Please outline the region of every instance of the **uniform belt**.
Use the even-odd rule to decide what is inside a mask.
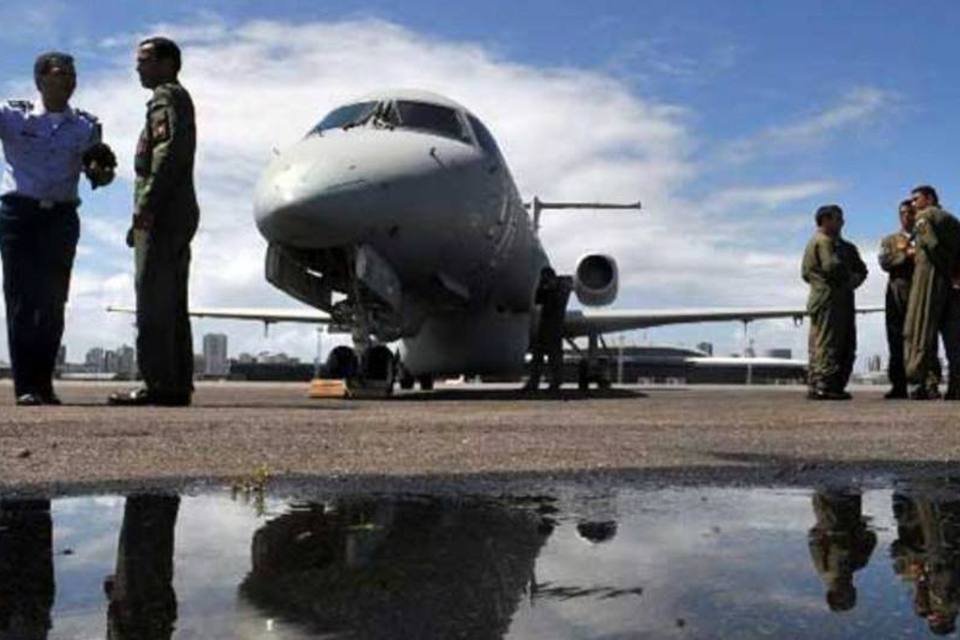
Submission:
[[[0,197],[0,200],[9,205],[15,205],[28,206],[47,211],[75,209],[78,203],[74,201],[58,201],[47,199],[38,199],[17,194],[7,194]]]

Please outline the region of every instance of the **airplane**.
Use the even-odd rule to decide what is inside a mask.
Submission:
[[[257,182],[253,218],[266,242],[265,277],[271,284],[317,311],[254,309],[191,309],[191,316],[286,322],[324,323],[351,331],[354,345],[333,348],[324,367],[326,377],[347,379],[349,386],[392,388],[397,378],[402,388],[432,389],[436,377],[520,374],[539,321],[534,297],[542,271],[551,264],[538,236],[541,212],[554,208],[639,209],[641,204],[524,202],[492,133],[480,119],[461,104],[435,93],[415,90],[389,90],[370,94],[336,107],[288,150],[277,152]],[[612,256],[596,253],[581,257],[572,275],[573,291],[585,310],[567,310],[563,336],[576,347],[573,338],[588,338],[578,375],[579,388],[608,384],[597,362],[604,333],[672,324],[774,318],[803,318],[805,308],[605,310],[618,296],[618,264]],[[398,355],[386,345],[399,340]]]

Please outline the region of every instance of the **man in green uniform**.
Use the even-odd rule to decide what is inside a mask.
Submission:
[[[550,371],[550,391],[556,391],[561,388],[563,381],[563,326],[568,302],[573,287],[571,278],[566,276],[558,276],[552,268],[548,267],[543,270],[537,291],[535,301],[540,307],[540,317],[537,335],[532,345],[529,377],[523,389],[535,391],[539,388],[545,354],[549,357]]]
[[[886,330],[889,353],[888,375],[892,385],[890,390],[884,397],[888,399],[902,399],[908,397],[906,375],[904,367],[904,353],[903,330],[914,267],[916,248],[914,236],[915,212],[912,203],[909,199],[901,202],[899,206],[900,230],[884,238],[881,243],[879,255],[879,265],[889,276],[885,301]],[[939,382],[939,362],[935,362],[935,371],[931,371],[930,384],[923,387],[925,393],[935,393]]]
[[[862,513],[862,495],[854,490],[827,489],[816,491],[813,497],[813,506],[817,524],[808,531],[808,545],[814,567],[827,589],[826,601],[831,611],[844,611],[852,609],[856,603],[857,592],[853,581],[854,573],[866,566],[877,543],[877,535],[868,528]]]
[[[137,307],[137,356],[145,387],[110,397],[110,403],[118,404],[184,406],[190,404],[193,387],[193,345],[187,305],[187,287],[190,256],[190,244],[198,225],[199,211],[193,185],[193,171],[196,136],[194,109],[190,96],[177,80],[180,64],[180,50],[173,41],[159,36],[142,41],[137,50],[137,69],[142,86],[154,92],[147,105],[146,122],[138,143],[135,162],[136,178],[133,222],[127,243],[134,248]]]
[[[802,277],[810,286],[807,308],[810,318],[808,379],[809,389],[808,398],[818,400],[838,400],[851,398],[844,390],[852,372],[856,349],[856,336],[854,291],[866,280],[867,270],[856,247],[839,236],[844,223],[842,208],[836,205],[826,205],[819,208],[815,215],[817,230],[806,247],[802,263]]]
[[[925,386],[937,362],[937,342],[938,332],[942,337],[949,367],[947,399],[960,399],[960,302],[953,282],[958,264],[957,256],[960,251],[960,222],[954,216],[940,208],[938,196],[933,187],[925,185],[915,188],[910,194],[916,213],[915,234],[917,247],[904,328],[905,369],[908,380],[920,386],[914,396],[923,400],[932,396]]]

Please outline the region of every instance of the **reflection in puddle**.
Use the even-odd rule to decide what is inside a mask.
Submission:
[[[917,637],[954,634],[960,603],[960,495],[950,483],[900,484],[895,491],[694,489],[588,491],[576,485],[560,486],[551,497],[475,498],[431,497],[343,497],[304,502],[267,498],[255,507],[224,494],[104,496],[55,500],[0,500],[0,640],[58,638],[165,639],[448,638],[704,638],[725,637],[856,638]]]

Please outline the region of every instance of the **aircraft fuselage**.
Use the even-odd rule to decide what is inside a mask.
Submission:
[[[359,116],[342,126],[335,110],[320,128],[271,161],[258,186],[254,210],[258,227],[273,249],[284,253],[294,267],[274,274],[270,281],[316,307],[347,317],[352,325],[382,341],[400,339],[403,365],[412,375],[505,372],[521,370],[529,342],[534,294],[541,269],[549,264],[504,159],[483,124],[462,107],[439,96],[417,92],[396,92],[357,101]],[[305,277],[318,279],[308,292],[294,282]],[[306,275],[295,273],[298,264]]]

